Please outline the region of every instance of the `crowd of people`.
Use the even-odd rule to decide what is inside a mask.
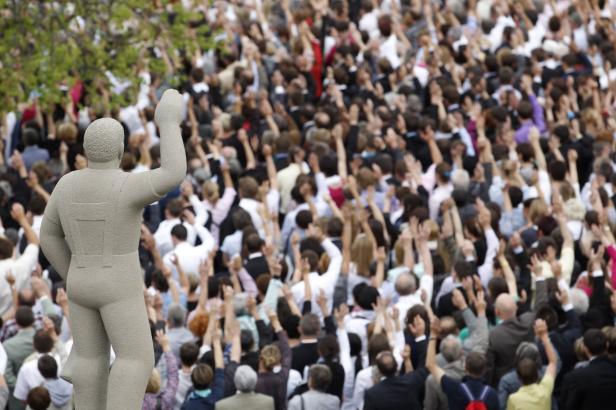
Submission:
[[[126,172],[140,172],[160,166],[159,136],[153,113],[158,100],[174,80],[181,79],[186,115],[181,127],[188,163],[186,179],[173,192],[144,209],[139,250],[156,364],[144,395],[143,410],[253,409],[257,410],[514,409],[610,410],[616,403],[616,149],[616,2],[612,0],[237,0],[206,2],[183,0],[159,11],[172,20],[174,7],[187,7],[201,17],[183,28],[189,38],[207,24],[218,47],[193,53],[174,49],[162,38],[157,47],[143,50],[143,63],[136,68],[142,84],[129,84],[109,73],[97,86],[97,100],[79,82],[66,88],[66,101],[46,107],[34,98],[1,115],[0,236],[0,409],[72,409],[72,385],[59,377],[72,345],[66,285],[39,249],[39,232],[47,200],[60,176],[88,166],[82,146],[85,129],[95,119],[111,115],[123,124],[126,143],[120,167]],[[167,72],[161,76],[148,68],[152,60],[163,60]],[[110,102],[120,95],[129,103],[118,107]]]

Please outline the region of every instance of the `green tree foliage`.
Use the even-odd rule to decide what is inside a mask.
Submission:
[[[65,97],[65,90],[78,81],[82,81],[92,104],[101,98],[101,86],[109,83],[108,71],[121,81],[129,81],[133,85],[123,97],[129,96],[137,90],[140,79],[139,70],[147,66],[152,73],[163,76],[171,71],[171,62],[160,55],[159,50],[173,50],[171,59],[183,54],[191,56],[195,48],[208,49],[212,43],[207,25],[198,23],[204,16],[196,12],[185,10],[179,1],[167,0],[29,0],[0,0],[0,110],[14,109],[18,103],[23,102],[36,95],[42,104],[61,103]],[[181,81],[182,77],[175,75],[167,81]]]

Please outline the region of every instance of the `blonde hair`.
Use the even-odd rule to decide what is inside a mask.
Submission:
[[[218,200],[220,196],[219,191],[219,185],[209,179],[208,181],[204,182],[202,186],[204,198],[208,200],[210,203],[215,204]]]
[[[548,210],[547,205],[544,200],[540,199],[535,199],[531,204],[529,210],[529,219],[533,224],[537,224],[540,219],[545,216]]]
[[[260,359],[267,370],[270,371],[281,362],[281,354],[279,349],[275,344],[271,344],[264,347],[261,351],[260,355]]]
[[[356,265],[356,272],[359,276],[368,277],[370,265],[373,259],[373,244],[371,239],[366,234],[360,234],[354,239],[351,249],[351,261]]]
[[[159,393],[161,386],[161,378],[159,373],[157,369],[155,368],[154,368],[149,378],[148,383],[146,389],[146,393],[156,394]]]

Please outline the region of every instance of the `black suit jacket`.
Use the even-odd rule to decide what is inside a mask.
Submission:
[[[318,353],[317,348],[318,343],[302,343],[296,347],[292,348],[292,369],[297,370],[303,376],[304,369],[306,366],[310,366],[318,361],[319,357]]]
[[[263,256],[257,256],[259,257],[252,258],[247,260],[244,266],[246,270],[251,276],[254,280],[260,275],[264,273],[269,274],[269,266],[265,257]]]
[[[588,410],[611,409],[616,407],[616,361],[606,356],[600,356],[591,361],[587,367],[578,369],[571,372],[565,376],[562,391],[562,403],[560,408],[566,410]]]
[[[428,375],[426,368],[422,367],[410,373],[403,375],[385,379],[366,391],[364,398],[364,405],[363,410],[398,410],[402,408],[409,410],[422,409],[425,381]]]

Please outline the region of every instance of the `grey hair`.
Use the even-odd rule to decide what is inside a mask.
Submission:
[[[537,347],[534,343],[528,342],[523,342],[516,348],[516,353],[515,364],[519,363],[523,359],[529,359],[534,361],[538,363],[539,367],[541,367],[541,362],[542,362],[540,353]]]
[[[238,391],[244,393],[248,393],[253,392],[256,386],[257,382],[257,374],[250,366],[246,365],[242,365],[237,368],[234,377],[234,383]]]
[[[582,290],[578,288],[573,288],[569,290],[569,297],[575,311],[579,315],[585,314],[588,310],[589,306],[589,299],[587,294]]]
[[[454,187],[455,188],[464,190],[468,190],[470,183],[470,177],[467,171],[463,169],[457,169],[452,172],[451,177],[451,181]]]
[[[167,316],[167,320],[169,327],[174,328],[178,328],[183,326],[186,319],[186,310],[181,306],[177,304],[174,304],[169,307]]]
[[[462,345],[459,339],[453,335],[449,335],[443,339],[440,344],[440,351],[441,353],[448,363],[450,363],[460,358],[462,353]]]

